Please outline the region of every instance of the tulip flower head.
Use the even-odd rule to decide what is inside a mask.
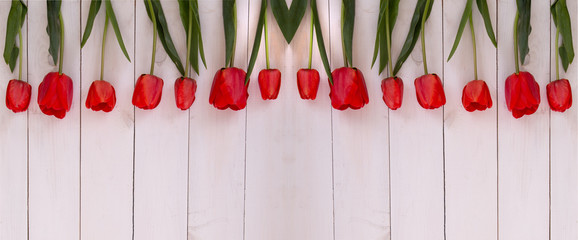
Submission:
[[[281,82],[281,72],[277,69],[262,69],[259,74],[258,79],[261,95],[264,100],[271,100],[276,99],[279,93]]]
[[[443,87],[442,83],[438,75],[434,74],[428,74],[417,78],[414,82],[416,93],[417,99],[420,105],[425,109],[435,109],[445,105],[446,101],[445,93]]]
[[[87,108],[91,109],[94,111],[100,111],[109,112],[113,110],[116,104],[116,96],[114,87],[110,83],[106,81],[101,80],[93,81],[90,87],[85,104]]]
[[[355,68],[343,67],[337,69],[332,72],[333,84],[330,83],[331,90],[329,96],[330,96],[333,108],[340,110],[344,110],[348,108],[354,109],[359,109],[365,106],[369,101],[368,94],[364,78],[362,72]]]
[[[403,99],[403,95],[404,87],[402,79],[397,77],[389,77],[382,80],[381,88],[383,93],[383,100],[386,104],[391,110],[395,110],[401,107]]]
[[[45,76],[38,89],[38,103],[42,112],[47,115],[52,115],[60,119],[64,118],[67,112],[70,110],[73,96],[73,83],[70,77],[64,74],[61,74],[57,72],[50,72]]]
[[[510,110],[515,118],[520,118],[525,115],[530,115],[536,112],[540,103],[540,92],[538,83],[536,82],[531,74],[527,72],[519,72],[511,75],[506,79],[505,86],[505,92],[506,102],[509,112]]]
[[[195,100],[195,93],[197,88],[197,84],[195,80],[191,78],[180,77],[176,80],[174,85],[175,99],[177,107],[182,110],[188,110]]]
[[[6,104],[7,108],[13,111],[14,113],[26,111],[29,105],[31,96],[31,85],[26,82],[19,80],[14,79],[9,81],[7,88],[6,95]]]
[[[487,109],[492,107],[493,104],[489,90],[489,89],[485,81],[481,80],[472,80],[464,87],[462,95],[462,103],[464,107],[468,112],[472,112],[476,110],[483,111]]]
[[[318,90],[320,79],[318,71],[314,69],[300,69],[297,73],[297,84],[300,96],[302,99],[306,99],[315,100]]]
[[[554,111],[560,112],[564,112],[572,106],[572,92],[570,84],[567,79],[562,79],[551,82],[547,86],[547,93],[548,101],[550,108]]]
[[[133,94],[132,101],[133,105],[144,110],[148,110],[156,108],[160,102],[162,95],[162,90],[164,83],[162,79],[156,76],[148,74],[142,74],[137,80]]]
[[[242,69],[231,67],[229,68],[222,68],[216,72],[211,89],[209,101],[215,108],[222,110],[229,108],[236,111],[238,110],[245,109],[249,95],[247,89],[249,83],[245,84],[246,73]]]

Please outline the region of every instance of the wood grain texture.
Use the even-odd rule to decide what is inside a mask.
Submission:
[[[377,72],[377,68],[371,69],[371,56],[373,52],[373,45],[376,32],[377,17],[379,13],[379,1],[357,1],[353,45],[353,65],[363,72],[368,90],[370,103],[360,110],[332,110],[333,152],[334,159],[335,223],[335,240],[358,239],[390,239],[389,196],[389,154],[388,109],[381,98],[382,94],[380,86],[381,78]],[[340,25],[341,19],[341,1],[330,1],[331,49],[331,57],[332,69],[342,67],[344,63],[342,50]]]
[[[444,108],[429,110],[422,109],[417,102],[413,80],[423,74],[421,48],[419,41],[414,50],[400,71],[398,76],[404,80],[405,85],[403,106],[395,111],[390,111],[390,145],[391,183],[391,239],[430,239],[435,240],[444,239],[444,138],[443,134],[444,118]],[[443,66],[444,61],[442,25],[442,1],[435,1],[431,14],[426,24],[426,43],[429,71],[438,74],[443,81],[444,77]],[[401,1],[399,8],[400,13],[393,35],[393,58],[397,58],[407,34],[411,17],[417,1]]]
[[[445,86],[447,101],[445,107],[444,116],[446,192],[446,239],[475,239],[484,240],[497,239],[497,127],[496,56],[497,50],[493,45],[486,32],[484,22],[474,1],[472,9],[477,48],[478,72],[479,79],[485,80],[490,90],[494,106],[486,111],[467,112],[464,108],[461,101],[463,88],[470,81],[475,79],[472,40],[469,24],[464,30],[460,44],[451,61],[444,63]],[[466,1],[444,1],[444,45],[445,55],[444,60],[449,56]],[[496,27],[496,1],[488,1],[493,26]]]
[[[82,50],[81,81],[82,96],[80,97],[81,107],[81,233],[81,239],[112,239],[127,240],[132,238],[133,196],[133,148],[134,126],[134,108],[131,101],[134,79],[134,35],[135,29],[134,2],[129,0],[112,1],[112,3],[126,47],[131,57],[132,63],[125,58],[119,46],[112,27],[109,22],[105,48],[105,69],[103,78],[114,86],[117,98],[117,103],[113,111],[108,113],[94,111],[85,107],[85,103],[89,88],[92,82],[99,79],[101,51],[105,17],[105,4],[102,5],[94,24],[91,36]],[[84,33],[90,4],[89,1],[82,1],[82,17],[81,28]]]
[[[498,13],[498,83],[498,176],[498,203],[499,239],[548,239],[549,233],[549,207],[548,164],[549,124],[548,107],[545,86],[550,76],[550,68],[544,67],[550,65],[549,49],[550,43],[550,24],[549,1],[533,1],[531,17],[532,32],[529,39],[530,50],[525,64],[521,66],[520,71],[527,71],[531,72],[540,86],[540,93],[542,101],[536,113],[516,120],[507,109],[504,94],[504,83],[507,77],[515,72],[513,41],[513,29],[516,10],[515,2],[499,0]]]
[[[152,110],[143,110],[135,107],[134,180],[134,239],[187,239],[187,177],[188,155],[188,113],[177,108],[175,103],[174,92],[174,82],[180,75],[177,69],[164,50],[159,39],[157,46],[154,74],[164,80],[162,99],[158,107]],[[135,77],[149,73],[153,30],[151,21],[147,15],[143,1],[136,1],[136,27],[135,52]],[[178,53],[186,53],[185,42],[185,35],[179,15],[178,2],[174,1],[161,1],[170,33]],[[181,61],[184,59],[181,54]]]
[[[199,5],[207,62],[207,69],[203,69],[198,79],[197,98],[190,111],[189,162],[189,184],[188,239],[201,240],[239,240],[244,239],[245,189],[245,146],[246,124],[246,110],[236,111],[229,110],[221,111],[208,104],[209,95],[214,75],[225,63],[225,44],[223,27],[222,6],[221,1],[201,0]],[[247,50],[249,45],[247,40],[249,0],[237,0],[237,34],[236,51],[234,65],[239,68],[246,69],[248,60]],[[250,99],[259,96],[251,93]]]
[[[28,6],[29,34],[29,79],[33,89],[29,114],[29,175],[29,215],[29,240],[70,240],[79,238],[80,198],[80,82],[80,23],[80,1],[64,1],[61,8],[65,28],[63,70],[73,81],[73,99],[71,108],[64,119],[58,119],[52,116],[44,115],[40,110],[37,103],[38,86],[47,73],[57,71],[58,67],[53,63],[48,51],[49,40],[46,31],[46,1],[31,1]]]
[[[267,14],[271,68],[277,68],[282,72],[281,89],[277,100],[263,100],[260,93],[258,81],[259,70],[266,69],[265,47],[264,34],[249,90],[250,96],[247,111],[247,176],[246,232],[245,239],[277,239],[281,240],[304,239],[313,239],[326,240],[333,239],[333,198],[331,173],[331,126],[327,123],[331,121],[331,116],[325,80],[327,74],[322,74],[321,89],[315,101],[301,100],[296,83],[296,75],[299,68],[307,68],[309,43],[310,13],[307,13],[290,45],[285,40],[269,7]],[[249,48],[251,50],[254,39],[261,1],[250,1]],[[326,37],[328,35],[328,18],[326,14],[319,18]],[[312,67],[324,72],[320,59],[317,54]],[[318,1],[319,8],[326,10],[328,1]]]
[[[552,240],[574,239],[578,239],[578,153],[577,148],[572,146],[578,146],[578,113],[576,106],[578,71],[578,65],[575,58],[573,63],[569,68],[566,74],[561,67],[560,72],[560,77],[568,79],[572,87],[574,100],[574,105],[564,113],[550,111],[550,236]],[[567,1],[568,8],[572,22],[572,30],[575,49],[578,44],[578,5],[576,1]],[[556,28],[553,21],[550,22],[551,32],[551,39],[552,47],[550,52],[551,62],[550,80],[555,80],[556,76],[555,62],[554,49]]]
[[[27,177],[28,169],[28,112],[14,113],[6,107],[4,100],[6,99],[6,91],[9,80],[18,78],[18,63],[12,73],[2,57],[0,67],[0,99],[3,106],[0,106],[0,221],[0,239],[7,239],[22,240],[27,239],[27,223],[28,219],[27,214],[28,181]],[[28,64],[27,51],[28,40],[27,35],[27,20],[22,27],[23,49],[23,55],[21,56],[23,63],[22,76],[24,82],[28,80],[27,68]],[[0,16],[8,16],[11,4],[11,1],[2,1],[0,4]],[[0,24],[0,46],[3,51],[5,44],[5,40],[6,24]]]

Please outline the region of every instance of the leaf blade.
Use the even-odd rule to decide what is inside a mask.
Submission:
[[[531,14],[531,0],[516,0],[519,17],[517,24],[518,30],[518,35],[517,37],[519,53],[521,60],[521,64],[524,64],[526,57],[529,52],[529,36],[532,29],[530,24]]]
[[[152,5],[154,13],[156,17],[157,23],[157,30],[158,36],[167,54],[173,62],[180,73],[184,76],[184,70],[183,65],[177,52],[169,32],[168,26],[161,3],[157,0],[151,0]],[[150,13],[149,16],[150,19]]]
[[[130,58],[124,43],[120,30],[116,16],[113,9],[112,4],[110,0],[106,0],[105,6],[106,8],[106,14],[109,19],[112,26],[117,39],[117,41],[123,53],[129,62],[131,62]]]
[[[10,11],[8,16],[6,32],[6,37],[5,46],[4,50],[3,55],[5,61],[9,66],[11,71],[13,72],[15,68],[19,53],[19,48],[16,44],[16,39],[20,31],[25,19],[27,9],[23,2],[19,0],[13,0],[12,2]]]
[[[60,39],[61,24],[59,17],[60,16],[61,0],[56,0],[54,1],[47,1],[47,19],[48,23],[47,28],[47,34],[48,32],[50,42],[49,47],[49,52],[52,57],[55,66],[58,62],[60,41],[63,39]]]
[[[85,45],[91,33],[96,16],[97,15],[99,11],[101,6],[102,0],[92,0],[89,8],[89,12],[86,24],[81,43],[81,48]]]
[[[225,61],[225,65],[228,66],[235,60],[231,59],[234,57],[233,54],[236,42],[236,0],[223,0],[222,5],[223,3],[223,19],[225,34],[226,54]],[[233,21],[230,20],[233,19]]]
[[[554,19],[554,22],[559,31],[561,35],[561,43],[559,49],[559,57],[561,58],[564,71],[567,71],[568,67],[573,61],[575,55],[574,50],[573,42],[571,21],[568,9],[565,0],[558,0],[554,2],[551,8],[551,12]]]
[[[326,50],[323,38],[323,36],[319,19],[319,16],[317,8],[316,0],[311,0],[310,4],[311,4],[312,17],[313,19],[317,42],[320,55],[321,58],[324,66],[324,68],[329,79],[330,84],[332,85],[333,83],[333,79],[331,74],[331,70]]]
[[[353,66],[352,60],[353,58],[353,35],[354,31],[355,9],[355,0],[342,0],[342,11],[343,15],[342,24],[342,39],[346,58],[345,60],[349,66]]]
[[[425,0],[418,0],[410,25],[409,31],[401,51],[396,62],[393,73],[396,75],[413,50],[419,38],[421,26],[421,22],[427,1]],[[426,16],[426,21],[431,13],[431,5],[433,5],[433,1],[431,0],[429,10]]]
[[[451,59],[455,52],[456,51],[461,39],[464,30],[468,20],[472,13],[472,5],[473,1],[471,0],[467,0],[467,2],[461,18],[461,19],[455,39],[451,51],[447,60],[448,62]]]
[[[246,84],[248,83],[256,61],[258,54],[262,37],[262,32],[263,32],[265,16],[267,5],[267,0],[262,0],[261,2],[261,6],[255,36],[249,63],[248,65],[245,83]]]
[[[490,17],[488,5],[486,0],[476,0],[477,6],[479,11],[482,16],[486,30],[487,34],[491,41],[494,46],[497,47],[497,42],[492,25],[491,17]]]
[[[307,9],[307,0],[293,0],[290,7],[288,8],[285,0],[271,0],[271,4],[270,2],[272,12],[280,28],[282,33],[288,44],[291,42],[295,34],[298,29]]]

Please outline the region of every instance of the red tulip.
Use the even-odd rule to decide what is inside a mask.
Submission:
[[[564,112],[572,106],[572,92],[570,84],[567,79],[561,79],[552,82],[547,85],[547,91],[548,101],[550,106],[553,111]]]
[[[132,101],[133,105],[137,107],[145,110],[152,109],[156,108],[160,102],[162,95],[162,89],[164,83],[162,79],[156,76],[148,74],[143,74],[138,78],[133,94]]]
[[[264,100],[271,100],[276,99],[279,93],[281,81],[281,72],[277,69],[262,69],[259,74],[258,79],[261,95]]]
[[[191,78],[181,77],[175,81],[174,88],[176,104],[179,109],[184,110],[188,110],[195,100],[195,93],[197,88],[197,84],[195,80]]]
[[[332,72],[333,81],[333,85],[330,84],[331,91],[329,95],[331,99],[333,108],[340,110],[344,110],[348,108],[355,109],[359,109],[369,102],[368,94],[364,78],[362,72],[355,68],[342,67],[337,69]]]
[[[109,82],[101,80],[93,81],[89,89],[85,105],[88,109],[92,109],[94,111],[100,111],[109,112],[113,110],[115,106],[116,102],[116,97],[114,88]]]
[[[462,95],[462,103],[464,107],[468,112],[472,112],[476,110],[483,111],[487,109],[492,107],[493,103],[491,97],[488,87],[485,81],[481,80],[472,80],[464,87]]]
[[[223,68],[217,71],[215,75],[211,89],[209,101],[215,108],[222,110],[229,108],[236,111],[243,109],[246,107],[247,100],[249,96],[247,89],[249,83],[245,84],[246,73],[242,69],[230,67],[232,68]]]
[[[420,105],[425,109],[435,109],[445,105],[446,101],[445,93],[443,87],[442,83],[439,77],[435,74],[428,74],[420,77],[416,78],[414,82],[416,93],[417,99]]]
[[[404,87],[402,79],[395,77],[390,77],[382,80],[381,86],[383,94],[383,99],[386,104],[391,110],[395,110],[401,107],[402,104]]]
[[[9,81],[7,88],[6,95],[6,104],[7,108],[13,111],[14,113],[26,111],[29,105],[31,96],[31,85],[26,82],[19,80],[14,79]]]
[[[536,112],[540,103],[540,93],[538,84],[530,73],[526,72],[519,72],[519,74],[513,74],[508,77],[505,82],[505,92],[506,102],[509,112],[510,110],[515,118],[519,118],[525,115],[530,115]]]
[[[302,99],[308,99],[315,100],[318,90],[320,79],[318,71],[314,69],[300,69],[297,73],[297,83],[299,92]]]
[[[41,83],[40,82],[38,93],[38,103],[42,112],[47,115],[53,115],[60,119],[64,118],[67,112],[70,110],[73,96],[73,83],[70,77],[64,74],[61,74],[57,72],[51,72],[46,75]]]

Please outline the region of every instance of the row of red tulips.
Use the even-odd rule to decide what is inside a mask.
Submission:
[[[333,83],[330,95],[333,108],[341,110],[362,108],[369,101],[368,94],[363,75],[359,69],[342,67],[332,71]],[[218,70],[214,78],[209,100],[216,108],[238,110],[245,108],[249,94],[247,90],[248,85],[244,84],[246,73],[241,69],[232,67]],[[73,82],[68,75],[51,72],[45,76],[38,88],[38,104],[43,113],[62,119],[71,108],[73,94]],[[506,105],[516,118],[534,113],[540,104],[539,86],[530,73],[522,72],[513,74],[506,79],[505,86]],[[132,100],[133,105],[142,109],[153,109],[157,107],[162,97],[163,80],[155,75],[143,74],[137,79]],[[415,79],[414,83],[418,102],[424,109],[434,109],[444,105],[446,100],[441,80],[436,74],[428,74]],[[106,81],[98,80],[91,84],[85,103],[86,107],[95,111],[111,112],[115,106],[116,98],[114,87]],[[475,80],[468,83],[463,89],[462,104],[467,111],[484,110],[492,107],[493,103],[487,84],[481,80]],[[6,106],[14,112],[26,111],[30,103],[31,85],[23,81],[14,79],[9,82],[6,94]],[[572,95],[568,79],[562,79],[547,84],[548,102],[552,110],[562,112],[572,106]],[[186,110],[194,103],[197,86],[195,79],[181,77],[175,81],[174,90],[176,104],[179,109]],[[277,99],[281,82],[281,73],[277,69],[261,70],[258,78],[261,95],[264,100]],[[314,69],[302,69],[297,72],[297,85],[301,98],[315,100],[320,80],[318,72]],[[382,81],[383,100],[390,109],[395,110],[402,106],[404,87],[401,78],[391,77]]]

